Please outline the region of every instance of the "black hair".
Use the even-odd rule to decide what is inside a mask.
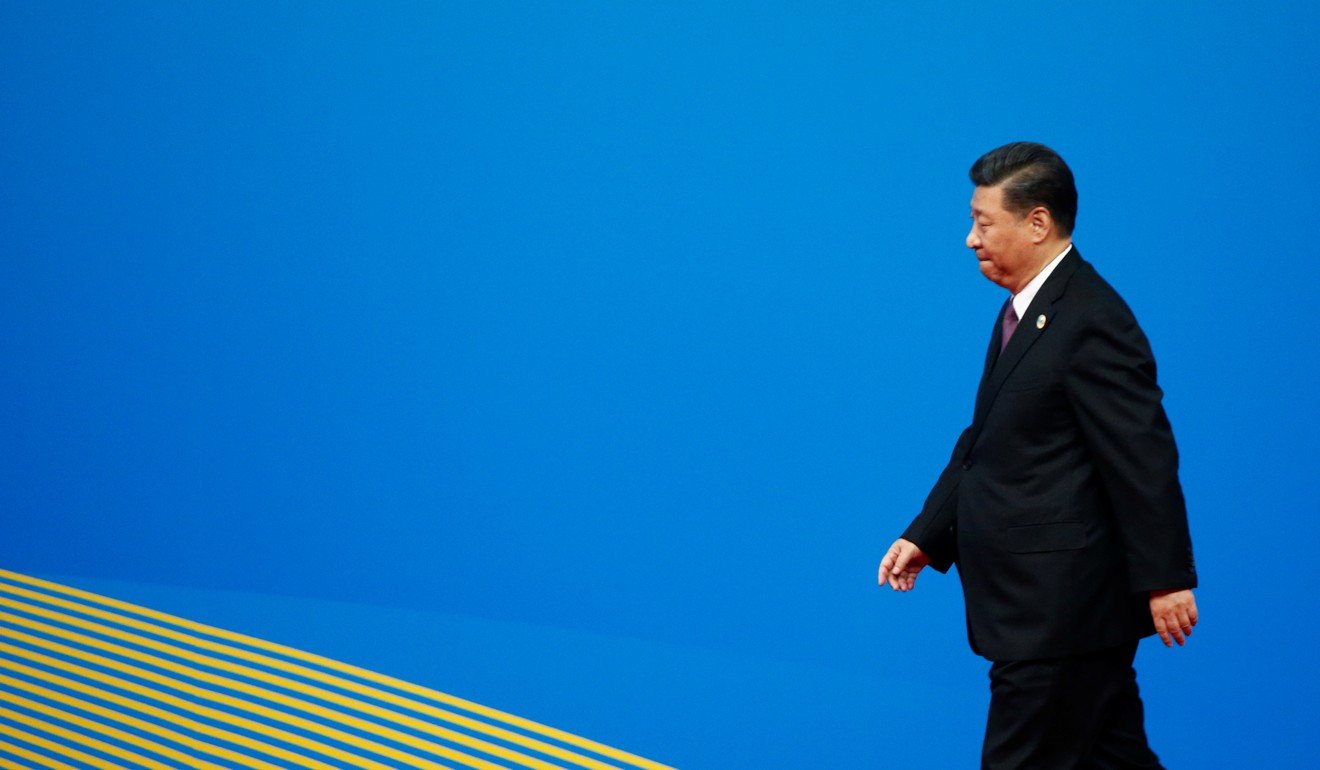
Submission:
[[[994,149],[981,156],[972,166],[969,172],[970,180],[977,186],[989,186],[1003,185],[1005,207],[1021,216],[1036,206],[1043,206],[1048,210],[1063,235],[1071,235],[1075,223],[1077,208],[1077,193],[1072,172],[1060,156],[1050,148],[1035,142],[1014,142]]]

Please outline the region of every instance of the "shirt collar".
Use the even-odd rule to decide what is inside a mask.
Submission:
[[[1063,259],[1073,249],[1070,242],[1062,252],[1054,258],[1018,293],[1013,295],[1011,299],[1015,313],[1020,320],[1023,316],[1034,298],[1049,276]]]

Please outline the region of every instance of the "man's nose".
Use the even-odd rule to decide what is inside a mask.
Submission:
[[[969,230],[965,241],[966,245],[969,249],[975,249],[980,247],[980,240],[976,232],[975,226],[972,226]]]

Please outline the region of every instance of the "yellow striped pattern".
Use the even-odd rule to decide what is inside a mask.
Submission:
[[[285,768],[391,770],[398,768],[669,770],[665,765],[479,704],[330,659],[18,573],[0,569],[0,768],[249,768],[279,770]]]

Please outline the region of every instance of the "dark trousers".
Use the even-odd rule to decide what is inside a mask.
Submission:
[[[1132,664],[1138,644],[1134,641],[1100,651],[1057,659],[997,662],[990,668],[991,700],[982,754],[982,770],[1109,770],[1162,767],[1148,745],[1144,729],[1143,709]]]

